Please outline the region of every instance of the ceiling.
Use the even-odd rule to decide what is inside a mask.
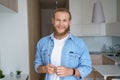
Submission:
[[[46,0],[40,0],[42,10],[43,9],[55,9],[57,6],[57,8],[60,7],[65,7],[67,0]],[[57,5],[56,2],[56,1],[57,1]]]

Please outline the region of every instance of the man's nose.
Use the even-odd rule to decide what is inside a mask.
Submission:
[[[62,25],[63,25],[63,22],[61,20],[59,24]]]

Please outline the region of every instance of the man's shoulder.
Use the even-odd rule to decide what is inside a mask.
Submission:
[[[82,41],[83,42],[82,38],[80,38],[80,37],[75,35],[71,35],[71,38],[76,41],[77,40],[78,41]]]
[[[86,46],[85,42],[82,38],[78,36],[72,35],[72,39],[75,44],[80,47],[82,47]]]
[[[43,42],[49,40],[49,36],[44,36],[46,37],[42,37],[39,41],[39,42]]]
[[[50,36],[45,36],[41,38],[40,38],[37,43],[39,45],[44,45],[47,41],[48,43],[49,37]]]

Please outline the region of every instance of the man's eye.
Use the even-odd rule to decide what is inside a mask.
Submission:
[[[68,20],[63,20],[65,22]]]
[[[60,21],[58,18],[56,21]]]

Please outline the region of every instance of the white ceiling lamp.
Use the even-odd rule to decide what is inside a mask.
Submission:
[[[57,8],[58,5],[58,1],[56,0],[56,10],[58,7]]]
[[[94,3],[93,10],[92,23],[105,23],[105,19],[104,12],[102,4],[99,0],[98,0]]]

